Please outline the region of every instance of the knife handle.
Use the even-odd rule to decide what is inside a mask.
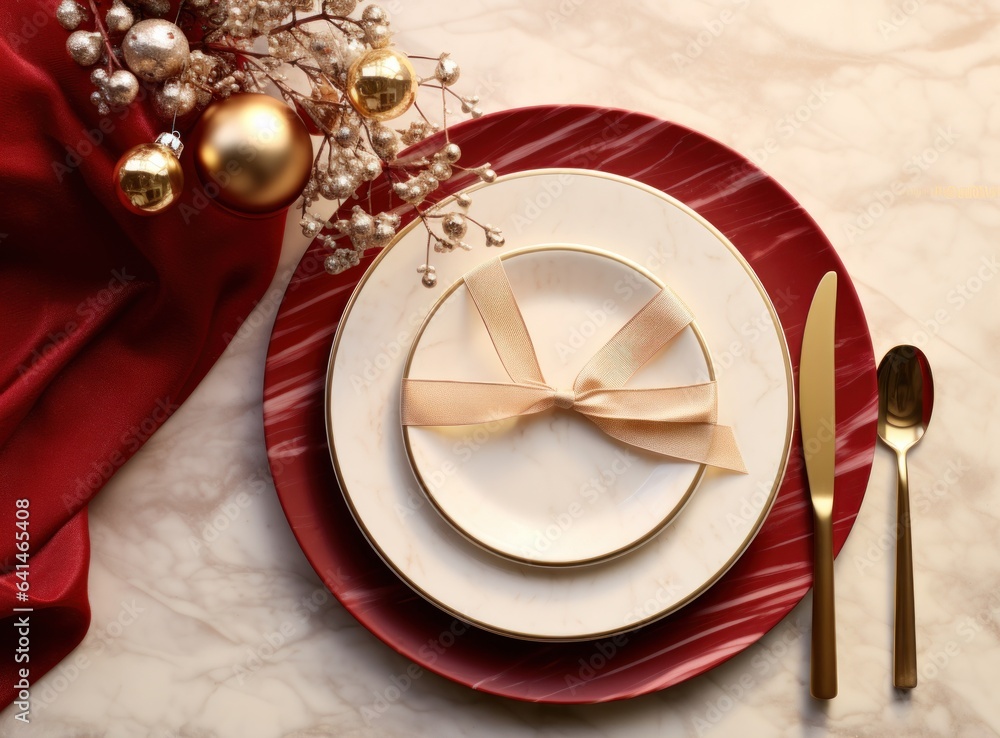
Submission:
[[[893,671],[893,685],[901,689],[911,689],[917,686],[917,668],[913,566],[907,467],[905,451],[899,451],[897,455],[898,476],[897,493],[897,539],[895,581]]]
[[[837,696],[838,688],[835,615],[835,603],[833,569],[832,509],[816,513],[814,520],[814,584],[811,651],[811,668],[810,689],[812,696],[818,699],[831,699]]]

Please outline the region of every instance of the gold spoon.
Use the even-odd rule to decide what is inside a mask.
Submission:
[[[896,452],[898,471],[897,498],[897,548],[896,552],[893,685],[898,688],[909,689],[917,685],[914,597],[911,532],[906,452],[922,438],[929,422],[933,404],[933,381],[928,361],[922,352],[914,346],[902,345],[891,349],[883,359],[878,369],[879,405],[878,433],[883,442]]]

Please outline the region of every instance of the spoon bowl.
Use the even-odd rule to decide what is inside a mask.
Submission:
[[[878,433],[883,442],[895,451],[897,460],[897,537],[895,590],[893,683],[898,689],[910,689],[917,685],[917,677],[912,547],[906,454],[924,435],[930,420],[933,403],[933,381],[928,361],[922,352],[914,346],[902,345],[890,350],[878,367],[879,406]]]
[[[924,354],[914,346],[902,345],[890,350],[879,365],[878,374],[879,400],[878,434],[885,444],[898,452],[905,452],[922,438],[929,423],[933,404],[933,380],[929,364]]]

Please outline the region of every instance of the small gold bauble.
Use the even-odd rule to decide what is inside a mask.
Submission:
[[[62,0],[56,9],[55,14],[58,23],[67,31],[72,31],[78,28],[82,21],[86,19],[86,11],[74,0]]]
[[[299,117],[284,103],[267,95],[252,93],[237,95],[210,105],[203,114],[191,136],[196,171],[207,193],[222,206],[243,215],[264,216],[286,207],[297,199],[307,184],[312,166],[312,142],[307,130]]]
[[[138,95],[139,83],[135,76],[127,70],[120,69],[113,72],[108,78],[103,87],[104,93],[108,103],[116,107],[123,107],[132,103]]]
[[[378,121],[383,121],[395,118],[406,112],[415,101],[418,83],[414,69],[406,56],[391,49],[374,49],[362,55],[350,66],[347,83],[348,97],[353,107],[364,117]]]
[[[115,168],[113,178],[117,195],[123,206],[136,215],[151,215],[161,212],[175,204],[183,190],[184,182],[183,170],[177,157],[168,146],[161,143],[144,143],[132,148],[120,158]]]
[[[129,30],[134,23],[134,15],[131,9],[120,0],[114,0],[112,6],[107,12],[105,18],[105,22],[110,33],[123,33]]]
[[[161,19],[147,19],[132,25],[122,42],[121,46],[125,61],[130,70],[143,79],[151,82],[162,81],[181,73],[188,62],[190,51],[188,40],[181,29],[171,22]]]
[[[72,59],[81,66],[91,66],[99,61],[104,49],[101,33],[78,30],[70,34],[66,43],[67,51]]]

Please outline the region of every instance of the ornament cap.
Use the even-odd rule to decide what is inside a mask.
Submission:
[[[175,157],[180,158],[183,151],[184,146],[180,138],[179,132],[175,131],[171,132],[166,132],[159,134],[155,141],[156,143],[167,147]]]

